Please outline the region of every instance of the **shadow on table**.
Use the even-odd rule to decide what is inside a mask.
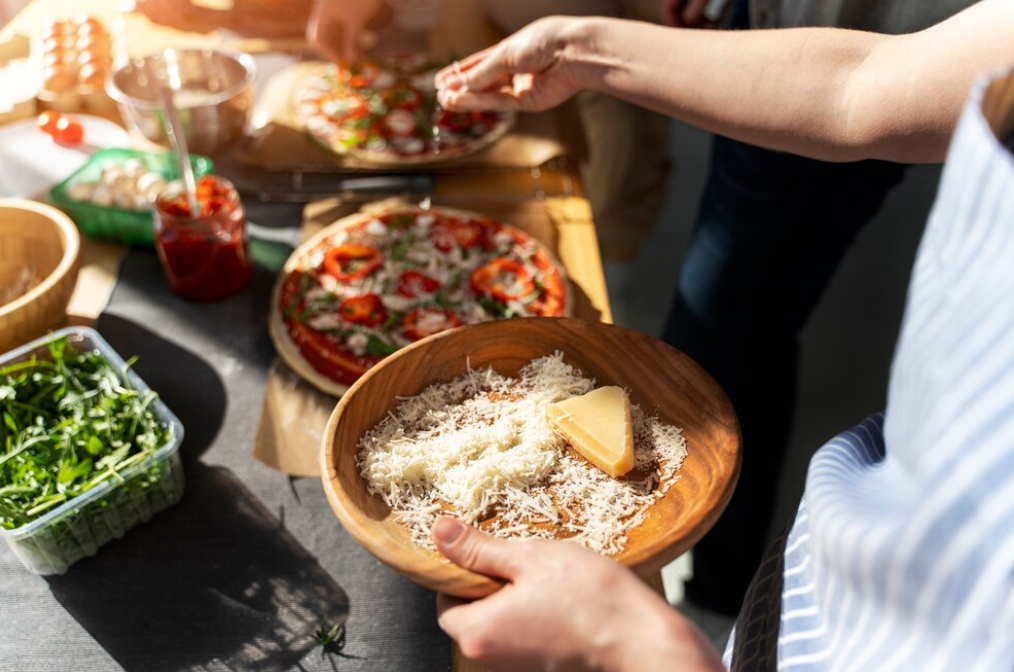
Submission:
[[[262,672],[289,670],[315,646],[310,636],[318,626],[344,621],[350,605],[346,593],[229,469],[205,466],[198,458],[219,434],[227,404],[227,390],[217,372],[201,357],[122,317],[105,313],[99,323],[100,332],[123,356],[139,355],[135,370],[180,418],[186,432],[182,449],[186,488],[182,501],[103,549],[97,555],[74,566],[67,575],[47,578],[54,597],[127,672],[171,672],[235,670]]]
[[[55,598],[127,672],[178,672],[204,670],[280,671],[292,668],[315,646],[310,636],[320,624],[342,622],[349,613],[349,598],[320,565],[226,468],[198,467],[187,472],[187,491],[180,503],[73,568],[67,575],[47,578]]]
[[[209,448],[221,429],[227,404],[226,388],[218,373],[200,356],[169,341],[132,321],[114,314],[104,313],[96,326],[102,335],[124,359],[137,356],[133,369],[178,417],[184,429],[184,441],[180,451],[186,469],[198,464],[197,458]]]

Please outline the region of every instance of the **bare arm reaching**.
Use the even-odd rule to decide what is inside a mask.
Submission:
[[[463,60],[458,68],[449,68],[438,75],[442,104],[449,109],[506,109],[539,110],[555,106],[583,88],[600,90],[738,140],[825,160],[842,161],[876,158],[905,162],[941,162],[971,83],[977,76],[1014,62],[1014,4],[1008,0],[985,0],[935,27],[911,35],[891,36],[839,29],[813,28],[738,32],[671,29],[622,20],[550,18],[538,21],[493,47]]]

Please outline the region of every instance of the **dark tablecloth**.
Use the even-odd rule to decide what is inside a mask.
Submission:
[[[135,369],[179,417],[186,430],[182,450],[187,489],[181,502],[70,568],[66,575],[42,578],[28,574],[5,545],[0,544],[0,672],[84,672],[126,670],[130,672],[323,670],[395,672],[451,671],[451,644],[436,625],[434,595],[383,566],[346,534],[330,510],[318,479],[291,479],[254,461],[250,455],[262,402],[264,379],[275,355],[265,326],[273,273],[261,269],[243,294],[214,304],[191,304],[170,294],[153,251],[133,251],[124,259],[115,293],[97,328],[122,356],[139,355]],[[347,641],[341,653],[324,656],[309,637],[318,626],[347,618]]]

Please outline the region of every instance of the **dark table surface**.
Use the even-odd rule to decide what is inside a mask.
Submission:
[[[71,567],[63,576],[31,576],[4,545],[0,545],[0,672],[67,672],[286,671],[451,671],[451,644],[436,625],[434,596],[382,565],[346,534],[330,510],[318,479],[292,479],[253,460],[251,453],[262,404],[265,379],[275,355],[267,333],[268,301],[275,273],[260,267],[250,287],[238,296],[216,303],[192,304],[170,294],[153,251],[133,250],[124,259],[116,289],[96,328],[122,356],[139,355],[135,369],[177,415],[186,429],[181,452],[187,487],[181,502]],[[323,655],[310,636],[318,627],[347,619],[347,636],[342,650]],[[257,212],[259,223],[299,226],[300,208],[275,206]]]

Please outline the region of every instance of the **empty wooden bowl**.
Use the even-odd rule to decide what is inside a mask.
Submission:
[[[395,408],[399,397],[415,395],[429,385],[447,382],[464,374],[468,365],[475,369],[490,366],[503,375],[513,375],[530,360],[562,350],[565,360],[596,380],[596,386],[615,385],[625,388],[646,413],[683,428],[688,452],[677,483],[651,507],[647,520],[629,534],[629,542],[617,559],[647,578],[690,548],[715,523],[732,495],[740,464],[740,436],[737,420],[728,399],[712,378],[685,354],[645,334],[612,325],[567,318],[527,318],[492,322],[459,328],[422,340],[387,358],[354,384],[335,408],[324,434],[321,459],[324,485],[333,510],[348,532],[376,557],[422,585],[458,597],[475,598],[494,592],[501,584],[451,564],[438,553],[418,547],[380,498],[368,494],[355,462],[359,438]]]
[[[66,317],[66,308],[77,279],[80,245],[79,234],[73,222],[59,210],[49,206],[21,199],[0,199],[0,354],[64,324]]]

